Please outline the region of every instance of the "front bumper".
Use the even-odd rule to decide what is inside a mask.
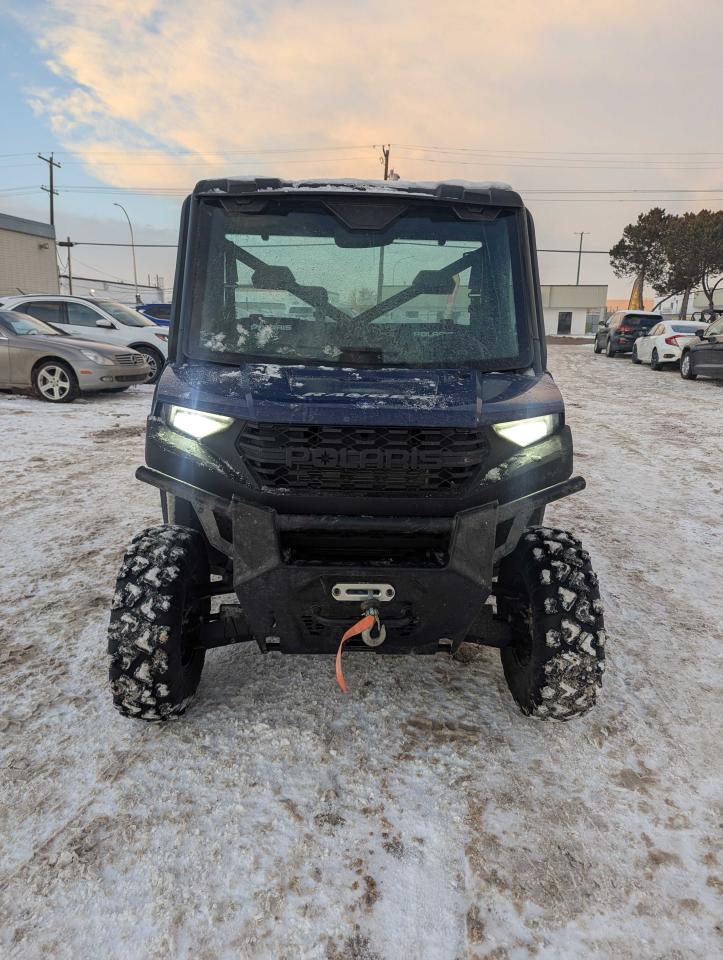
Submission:
[[[228,500],[143,466],[137,470],[137,478],[161,489],[165,520],[173,523],[175,497],[193,504],[210,546],[233,562],[233,587],[253,638],[265,650],[269,645],[284,652],[332,653],[344,628],[360,616],[358,602],[334,600],[334,584],[359,582],[391,584],[395,599],[383,604],[382,619],[387,629],[387,639],[379,653],[436,652],[442,639],[456,645],[472,634],[493,589],[494,572],[501,559],[513,550],[537,508],[585,488],[584,479],[575,477],[503,504],[495,500],[463,510],[450,517],[388,517],[285,514],[235,498]],[[375,540],[390,545],[391,555],[373,554],[374,558],[363,564],[358,558]],[[439,549],[421,551],[418,559],[409,544],[433,542]],[[298,548],[299,539],[312,545],[311,551]]]
[[[151,369],[146,363],[129,365],[118,364],[108,365],[98,365],[88,362],[87,365],[77,366],[75,370],[80,389],[85,392],[119,389],[133,384],[146,383],[151,375]]]

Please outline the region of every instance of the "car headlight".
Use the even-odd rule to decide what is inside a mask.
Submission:
[[[521,447],[525,447],[544,438],[554,432],[558,425],[559,421],[558,415],[547,415],[537,417],[527,418],[506,422],[492,424],[493,428],[497,434]]]
[[[81,349],[82,355],[95,364],[104,365],[113,365],[115,361],[111,358],[92,350]]]
[[[227,416],[214,414],[179,406],[173,405],[170,407],[169,422],[173,428],[196,439],[200,439],[222,431],[233,423],[233,418]]]
[[[169,338],[167,334],[161,333],[159,333],[154,331],[154,334],[156,337],[164,342],[167,342]]]

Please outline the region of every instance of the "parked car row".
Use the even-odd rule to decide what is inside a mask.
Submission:
[[[168,330],[160,327],[152,320],[131,308],[114,300],[63,295],[26,296],[1,297],[0,309],[10,310],[31,316],[73,337],[94,340],[125,348],[129,348],[142,354],[152,371],[151,383],[157,379],[167,358]]]
[[[613,357],[619,354],[630,354],[633,364],[648,363],[653,370],[661,370],[667,364],[678,364],[682,378],[692,380],[700,376],[723,379],[723,316],[717,315],[713,321],[704,326],[700,321],[665,320],[660,314],[629,310],[616,312],[608,320],[601,323],[594,337],[594,352]]]
[[[113,300],[60,295],[22,295],[0,298],[0,389],[33,390],[38,397],[51,403],[69,403],[83,393],[124,390],[135,383],[155,383],[167,359],[168,330],[140,312]]]

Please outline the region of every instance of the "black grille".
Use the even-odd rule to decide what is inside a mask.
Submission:
[[[260,485],[268,488],[298,490],[359,491],[381,495],[397,491],[434,492],[454,491],[462,487],[476,475],[489,450],[482,430],[460,428],[331,426],[260,423],[247,422],[243,426],[238,439],[238,449]]]

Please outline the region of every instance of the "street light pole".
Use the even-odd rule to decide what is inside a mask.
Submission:
[[[395,283],[396,271],[400,264],[406,261],[410,260],[415,259],[414,255],[402,258],[395,263],[392,272],[392,287]]]
[[[136,305],[141,302],[139,295],[138,288],[137,273],[136,260],[134,239],[133,230],[130,218],[124,206],[114,201],[114,205],[120,208],[123,212],[128,222],[130,233],[132,254],[133,270],[134,277],[135,299]]]

